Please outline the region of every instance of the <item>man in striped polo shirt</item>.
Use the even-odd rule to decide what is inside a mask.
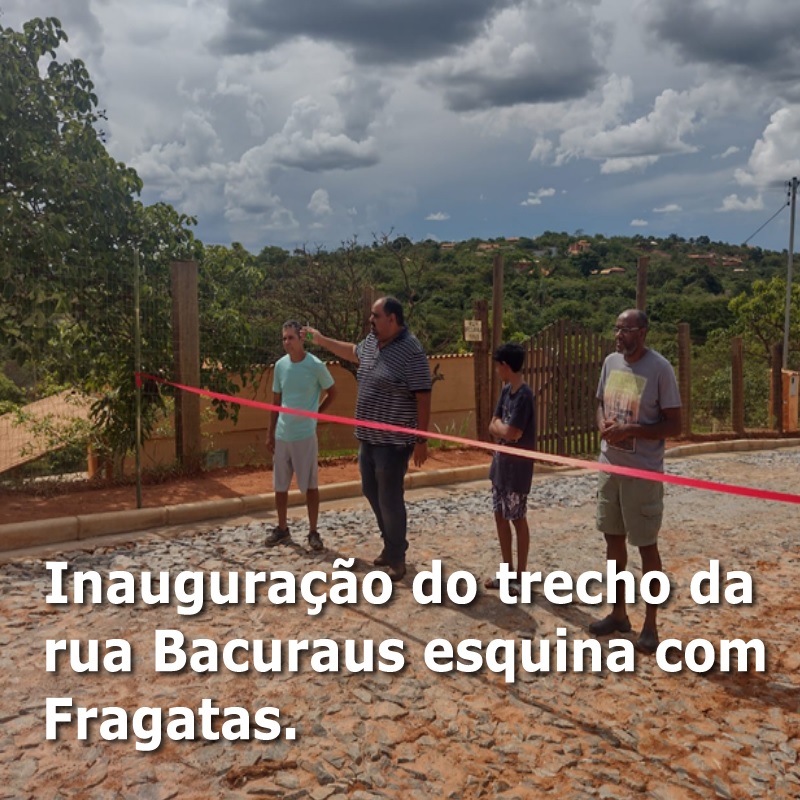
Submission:
[[[402,305],[394,297],[382,297],[373,304],[369,320],[371,331],[359,344],[342,342],[323,335],[316,329],[305,327],[303,333],[311,333],[313,343],[320,345],[338,357],[358,364],[357,376],[358,388],[355,418],[359,420],[425,431],[429,425],[432,383],[426,354],[418,340],[406,329]],[[383,551],[373,562],[378,566],[385,566],[391,580],[400,580],[406,573],[405,556],[407,548],[407,516],[404,498],[404,479],[412,454],[415,466],[421,466],[428,457],[426,436],[357,426],[354,433],[359,441],[359,464],[363,492],[374,512],[383,541]]]

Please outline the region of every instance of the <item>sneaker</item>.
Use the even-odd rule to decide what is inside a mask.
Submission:
[[[308,544],[311,550],[316,551],[320,551],[324,549],[324,545],[322,540],[318,532],[315,530],[309,533],[307,538]]]
[[[288,528],[282,529],[280,527],[276,526],[266,538],[265,543],[266,547],[270,547],[290,542],[291,540],[290,532]]]
[[[619,619],[610,614],[601,620],[593,622],[588,626],[589,632],[596,636],[604,636],[609,635],[615,632],[626,633],[631,631],[631,624],[627,617]]]
[[[387,565],[386,572],[392,582],[399,581],[406,575],[406,567],[405,562],[399,562],[399,563]]]
[[[634,646],[640,651],[649,655],[653,654],[658,650],[659,642],[659,638],[657,632],[652,629],[643,629]]]
[[[387,551],[385,546],[379,555],[372,561],[375,566],[387,566],[391,563],[387,557]],[[409,545],[406,541],[404,552],[408,550]]]

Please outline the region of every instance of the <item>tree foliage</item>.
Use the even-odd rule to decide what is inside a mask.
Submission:
[[[108,155],[99,126],[104,117],[87,70],[81,60],[57,61],[57,47],[68,38],[57,18],[27,21],[20,33],[8,28],[0,32],[0,315],[0,345],[10,358],[30,371],[40,395],[67,385],[95,397],[92,409],[108,451],[119,454],[133,446],[134,412],[133,247],[141,248],[144,272],[149,275],[154,304],[168,302],[167,267],[171,258],[192,257],[198,246],[187,226],[194,221],[162,203],[146,209],[136,198],[143,185],[135,172]],[[158,391],[145,393],[144,432],[148,430],[161,403]],[[162,325],[151,350],[169,355],[169,326]],[[152,369],[163,372],[162,363]]]
[[[754,282],[750,293],[743,293],[732,299],[730,307],[736,318],[736,326],[748,344],[753,347],[768,364],[771,359],[771,349],[774,344],[783,342],[785,322],[786,280],[775,275],[770,281],[758,280]],[[791,291],[789,343],[789,360],[797,364],[797,355],[800,350],[800,285],[793,283]]]
[[[86,67],[79,59],[63,63],[56,60],[56,49],[67,37],[57,19],[52,18],[27,21],[21,33],[6,28],[0,32],[0,285],[0,336],[17,360],[36,362],[43,357],[45,345],[59,331],[64,319],[84,313],[78,287],[95,287],[122,243],[127,241],[135,194],[142,188],[137,173],[110,158],[95,126],[102,118]],[[40,73],[41,61],[47,61],[47,68]]]
[[[266,275],[267,289],[274,302],[272,308],[277,326],[274,339],[274,346],[279,354],[283,352],[280,343],[280,326],[285,320],[293,319],[317,328],[325,334],[342,341],[358,341],[366,332],[365,322],[368,316],[372,288],[375,284],[375,253],[354,238],[343,243],[335,250],[298,248],[281,262],[271,264]]]

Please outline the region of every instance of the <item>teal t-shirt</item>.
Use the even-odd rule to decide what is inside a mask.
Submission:
[[[287,408],[318,412],[321,392],[331,387],[334,381],[326,365],[319,358],[308,352],[301,362],[292,362],[288,354],[276,361],[273,379],[273,392],[281,394],[282,405]],[[281,441],[299,441],[315,434],[317,421],[311,418],[280,412],[274,436]]]

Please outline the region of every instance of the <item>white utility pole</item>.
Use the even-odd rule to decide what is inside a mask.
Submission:
[[[789,345],[790,314],[792,285],[793,255],[794,247],[794,234],[795,218],[796,198],[798,183],[798,177],[793,177],[790,183],[790,196],[791,200],[790,223],[790,233],[787,268],[787,279],[785,309],[782,367],[785,371],[788,367]]]

